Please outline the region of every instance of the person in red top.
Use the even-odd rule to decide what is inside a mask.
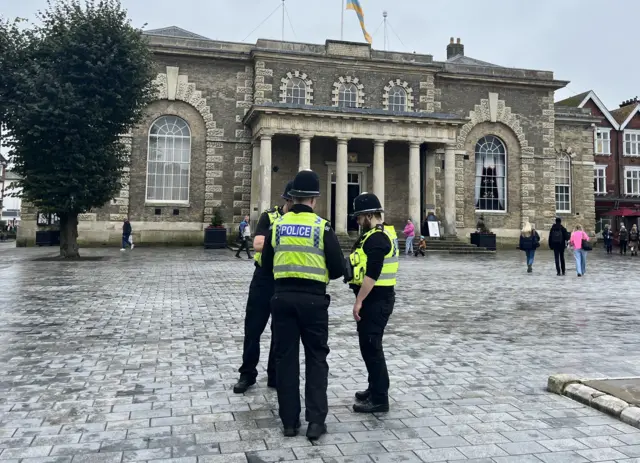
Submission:
[[[574,252],[576,263],[577,276],[580,277],[586,273],[586,263],[587,251],[583,245],[583,240],[587,242],[589,241],[588,235],[583,231],[582,226],[578,224],[575,229],[570,238],[569,243]]]
[[[407,256],[414,252],[413,246],[413,242],[415,234],[415,227],[410,218],[408,220],[403,232],[406,238],[405,250]]]

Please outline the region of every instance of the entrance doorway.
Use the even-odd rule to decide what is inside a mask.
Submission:
[[[357,221],[353,216],[353,202],[358,195],[366,190],[366,175],[368,164],[350,164],[347,176],[347,215],[347,231],[359,232],[359,228]],[[330,163],[329,168],[328,177],[330,181],[329,196],[328,200],[330,205],[330,218],[332,226],[334,229],[335,217],[335,206],[336,186],[335,163]]]

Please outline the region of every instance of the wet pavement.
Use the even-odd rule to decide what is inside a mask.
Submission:
[[[618,398],[636,407],[640,405],[640,377],[636,377],[634,378],[621,378],[585,381],[584,382],[585,385],[603,392]]]
[[[35,462],[109,462],[171,460],[181,462],[239,463],[302,460],[308,463],[374,463],[451,461],[496,462],[640,461],[640,431],[570,399],[545,392],[548,375],[563,372],[591,378],[639,376],[640,370],[639,259],[590,253],[586,278],[576,278],[571,258],[567,277],[556,277],[550,251],[539,251],[533,274],[527,275],[522,254],[502,251],[496,256],[429,255],[425,258],[402,258],[396,305],[384,340],[391,378],[391,412],[377,416],[356,415],[350,411],[354,391],[363,388],[366,375],[359,353],[351,312],[353,296],[342,283],[331,283],[328,434],[313,446],[303,437],[284,439],[280,433],[275,392],[267,388],[263,361],[258,385],[243,396],[231,393],[241,355],[243,313],[253,264],[235,259],[230,251],[205,251],[198,249],[136,249],[125,254],[116,249],[83,250],[83,255],[104,256],[105,260],[69,263],[32,260],[56,253],[56,249],[17,249],[0,245],[0,455],[0,460]]]

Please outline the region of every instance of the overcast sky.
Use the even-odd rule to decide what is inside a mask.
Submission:
[[[432,54],[436,60],[445,60],[449,36],[460,37],[465,47],[465,55],[504,66],[554,71],[556,79],[571,81],[567,88],[556,93],[556,100],[593,89],[610,109],[615,109],[622,101],[640,94],[640,62],[637,58],[637,19],[640,15],[640,2],[636,0],[615,0],[606,9],[599,0],[361,0],[368,32],[374,37],[373,48],[384,49],[382,11],[388,11],[389,49]],[[280,0],[121,0],[136,27],[147,23],[146,30],[174,25],[213,39],[254,42],[258,38],[281,38],[282,15],[279,10],[252,34],[254,29],[282,4]],[[284,0],[293,29],[286,19],[285,39],[313,43],[324,43],[326,38],[340,39],[341,0]],[[46,6],[46,0],[0,0],[0,15],[34,18],[35,11]],[[345,11],[344,40],[363,41],[359,24],[354,11]]]

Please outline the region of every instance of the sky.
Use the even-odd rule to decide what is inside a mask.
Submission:
[[[502,66],[553,71],[556,79],[570,81],[569,85],[556,93],[556,101],[592,89],[609,109],[616,109],[622,101],[640,95],[640,62],[637,58],[637,19],[640,15],[640,2],[636,0],[616,0],[606,9],[600,0],[360,0],[374,48],[384,49],[383,10],[388,12],[388,50],[433,54],[435,60],[446,60],[446,47],[450,37],[459,37],[465,46],[465,55]],[[135,26],[151,29],[174,25],[212,39],[253,43],[259,38],[281,39],[282,35],[282,0],[121,0]],[[327,38],[340,39],[342,0],[285,0],[285,39],[309,43],[323,43]],[[46,6],[46,0],[0,0],[0,15],[35,19],[36,11]],[[344,11],[344,40],[364,41],[360,27],[354,11]]]

